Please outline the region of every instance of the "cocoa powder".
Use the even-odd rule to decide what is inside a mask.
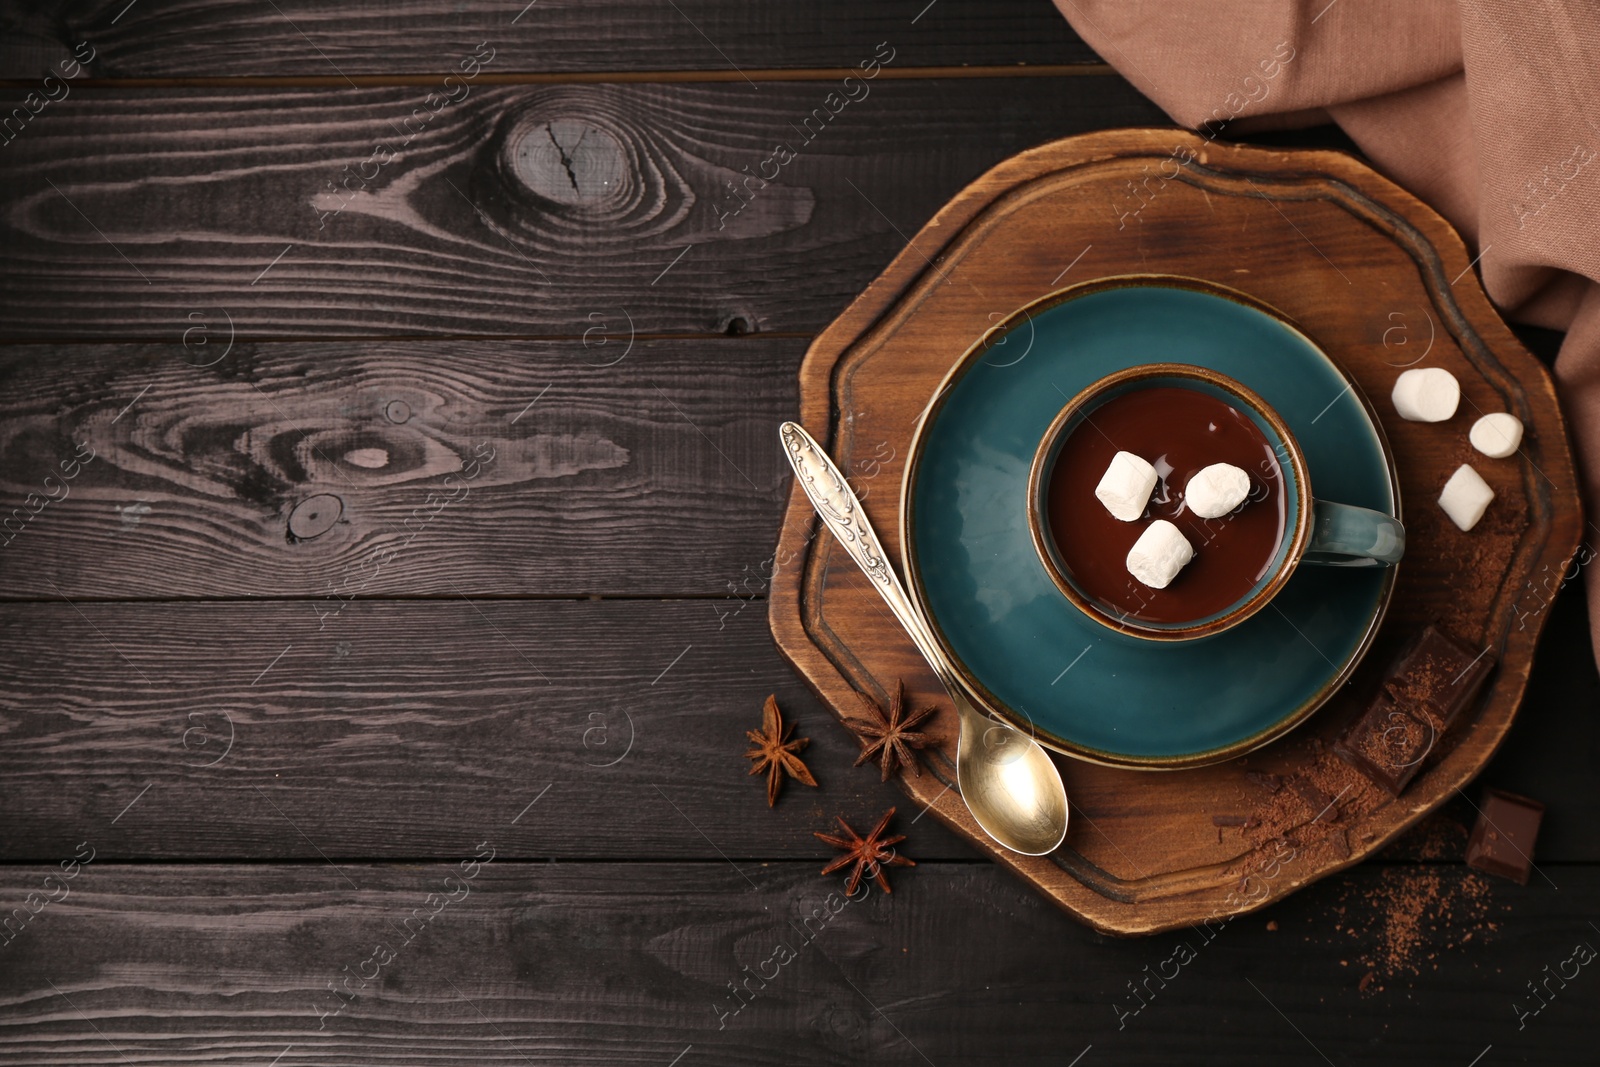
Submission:
[[[1500,924],[1490,919],[1493,902],[1490,884],[1479,875],[1419,866],[1383,868],[1375,881],[1349,882],[1342,889],[1334,931],[1356,940],[1355,961],[1368,972],[1357,989],[1370,996],[1384,990],[1387,983],[1414,978],[1426,970],[1438,970],[1441,954],[1493,936]]]

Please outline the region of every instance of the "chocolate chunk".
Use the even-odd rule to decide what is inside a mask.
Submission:
[[[1213,815],[1211,821],[1215,827],[1245,827],[1248,821],[1247,817],[1242,815]]]
[[[1297,777],[1290,780],[1291,786],[1312,811],[1312,823],[1331,821],[1337,818],[1338,814],[1333,798],[1307,780]]]
[[[1253,771],[1247,771],[1245,777],[1253,783],[1267,789],[1269,792],[1276,793],[1282,788],[1283,782],[1282,776],[1275,774]]]
[[[1476,869],[1527,884],[1533,867],[1532,855],[1545,808],[1542,803],[1519,795],[1495,789],[1486,789],[1478,819],[1467,843],[1466,863]]]
[[[1478,654],[1430,625],[1412,641],[1391,669],[1366,711],[1334,745],[1335,753],[1393,796],[1400,794],[1461,711],[1473,700],[1493,667],[1495,657],[1486,650]]]
[[[1345,831],[1336,829],[1327,839],[1335,855],[1340,859],[1348,859],[1351,853]]]
[[[1493,666],[1495,656],[1486,649],[1476,652],[1431,626],[1422,631],[1384,683],[1383,689],[1410,714],[1419,717],[1429,714],[1447,727],[1473,697]]]
[[[1438,729],[1432,718],[1412,716],[1401,710],[1385,691],[1376,696],[1366,712],[1335,745],[1335,753],[1393,796],[1398,796],[1418,770],[1438,739]]]

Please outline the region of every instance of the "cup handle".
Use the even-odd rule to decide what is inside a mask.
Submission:
[[[1400,562],[1405,550],[1405,531],[1401,522],[1390,515],[1369,509],[1319,500],[1314,500],[1312,530],[1302,561],[1308,564],[1353,567],[1388,566]]]

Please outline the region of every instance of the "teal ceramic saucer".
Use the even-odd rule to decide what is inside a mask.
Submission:
[[[1029,469],[1039,442],[1070,396],[1107,374],[1147,362],[1184,362],[1209,367],[1243,382],[1280,414],[1302,446],[1316,496],[1401,516],[1390,447],[1364,397],[1338,366],[1278,312],[1240,293],[1204,281],[1157,275],[1106,278],[1058,292],[1018,311],[966,353],[947,376],[913,438],[902,491],[901,536],[911,593],[957,668],[996,711],[1052,749],[1095,762],[1144,769],[1176,769],[1227,760],[1277,738],[1309,716],[1344,682],[1372,641],[1392,592],[1395,570],[1301,566],[1266,609],[1222,634],[1181,643],[1155,642],[1115,633],[1083,615],[1054,585],[1032,543],[1027,520]]]

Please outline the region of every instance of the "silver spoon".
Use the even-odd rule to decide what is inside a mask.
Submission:
[[[960,723],[956,766],[959,791],[979,826],[1000,845],[1024,855],[1042,855],[1053,851],[1064,839],[1068,822],[1068,803],[1059,771],[1044,750],[1032,737],[993,719],[974,706],[974,700],[891,568],[858,498],[824,449],[798,423],[786,422],[779,427],[784,450],[799,483],[827,527],[868,576],[932,668],[955,705]]]

